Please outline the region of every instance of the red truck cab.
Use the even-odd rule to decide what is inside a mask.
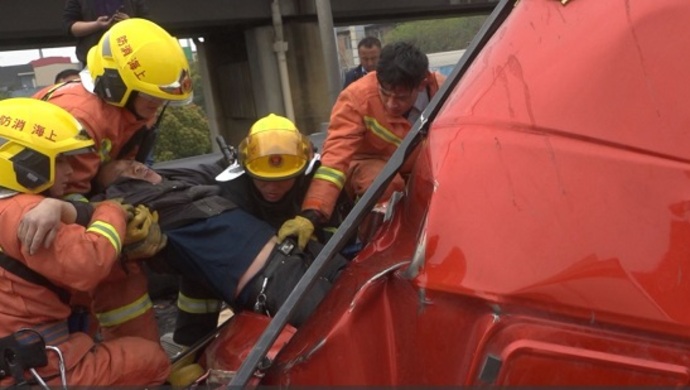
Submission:
[[[276,344],[271,364],[258,371],[255,380],[267,385],[688,385],[690,361],[690,313],[686,299],[690,298],[690,109],[684,107],[690,103],[690,3],[686,0],[509,0],[509,13],[453,86],[418,147],[422,150],[402,199],[390,207],[392,215],[372,241],[345,270],[334,287],[305,325]],[[229,324],[206,357],[209,369],[236,370],[222,362],[221,354],[242,357],[235,342],[249,334],[241,325]]]

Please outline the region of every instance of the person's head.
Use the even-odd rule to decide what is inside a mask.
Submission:
[[[177,39],[168,34],[164,29],[147,19],[131,18],[115,24],[103,35],[98,44],[89,50],[87,60],[87,69],[89,77],[82,75],[82,82],[86,88],[92,91],[108,103],[120,107],[126,107],[141,118],[149,119],[155,116],[159,108],[166,102],[184,104],[192,100],[192,84],[189,66],[185,55]]]
[[[67,111],[51,103],[37,99],[23,98],[13,98],[0,101],[0,188],[23,193],[39,193],[48,190],[51,196],[58,197],[64,195],[65,186],[73,171],[65,156],[94,151],[93,147],[94,143],[78,121]]]
[[[364,37],[358,44],[358,54],[360,63],[364,69],[368,72],[376,70],[377,65],[381,51],[381,43],[378,38],[372,37]]]
[[[101,166],[97,176],[97,182],[100,187],[104,189],[118,180],[124,178],[131,178],[146,181],[152,184],[158,184],[162,182],[162,176],[144,164],[134,160],[113,160]]]
[[[80,71],[76,69],[72,68],[68,68],[63,70],[56,74],[54,81],[55,84],[74,80],[78,80],[80,77]]]
[[[265,200],[271,202],[278,202],[293,187],[297,177],[304,174],[313,156],[313,150],[309,139],[300,132],[292,121],[287,118],[273,114],[269,114],[255,122],[251,128],[248,135],[241,143],[239,147],[239,161],[246,173],[251,177],[254,184]]]
[[[429,65],[427,56],[414,46],[404,42],[397,42],[385,46],[382,50],[376,72],[379,88],[379,95],[386,109],[391,115],[400,116],[407,112],[415,103],[418,93],[427,86],[427,78]]]

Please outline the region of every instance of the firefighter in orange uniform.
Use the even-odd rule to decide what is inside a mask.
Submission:
[[[16,234],[22,215],[44,199],[44,191],[54,197],[61,196],[73,171],[66,156],[91,151],[94,143],[75,118],[66,111],[50,103],[28,98],[14,98],[0,102],[0,223],[4,231],[0,238],[0,386],[19,383],[45,380],[48,386],[68,385],[95,386],[131,385],[155,385],[163,383],[171,368],[167,356],[158,343],[135,337],[126,337],[97,344],[84,332],[69,333],[67,319],[70,314],[69,295],[70,291],[90,291],[108,276],[126,244],[125,234],[128,229],[126,208],[115,202],[103,202],[93,207],[86,217],[86,227],[76,224],[61,224],[52,245],[31,255],[26,246],[21,245]],[[60,205],[64,219],[78,219],[77,210],[69,203],[54,199],[49,200]],[[60,360],[64,363],[65,375],[60,375]],[[43,343],[58,349],[46,350]]]
[[[143,19],[131,18],[116,24],[105,33],[98,44],[89,51],[87,68],[81,73],[81,81],[49,87],[37,93],[34,97],[51,102],[67,110],[81,122],[95,143],[96,152],[70,157],[74,172],[65,190],[68,199],[85,201],[84,195],[90,194],[92,180],[101,165],[113,159],[143,159],[149,154],[144,145],[150,145],[155,134],[152,127],[161,111],[169,103],[187,103],[192,99],[191,82],[188,62],[177,40],[153,22]],[[129,335],[141,336],[153,340],[160,340],[148,290],[146,276],[139,264],[133,263],[103,284],[94,298],[93,308],[105,338]],[[21,224],[20,239],[33,254],[39,246],[49,245],[59,223],[55,207],[44,202],[25,215]]]
[[[340,192],[345,189],[353,199],[363,194],[383,168],[385,164],[439,88],[444,80],[440,74],[429,72],[427,56],[409,43],[399,42],[384,46],[375,72],[371,72],[351,85],[341,92],[332,110],[328,131],[323,148],[321,163],[310,185],[299,215],[283,224],[278,235],[281,240],[288,236],[297,236],[300,247],[304,247],[314,231],[314,227],[322,224],[330,218]],[[404,175],[409,173],[417,154],[413,154],[393,180],[380,200],[386,201],[394,191],[402,190],[404,186]]]
[[[91,190],[91,181],[96,175],[101,164],[114,159],[131,159],[136,157],[142,142],[152,135],[151,129],[162,107],[168,103],[185,104],[192,100],[192,88],[188,62],[178,42],[159,26],[148,20],[131,18],[114,25],[88,53],[88,67],[80,73],[81,83],[71,83],[48,87],[37,93],[34,97],[52,102],[66,109],[79,120],[94,139],[98,153],[75,157],[75,173],[66,190],[67,194],[88,194]]]

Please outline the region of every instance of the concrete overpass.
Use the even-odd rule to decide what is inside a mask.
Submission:
[[[275,31],[273,25],[272,0],[148,0],[153,20],[160,24],[177,37],[204,38],[196,41],[206,103],[213,102],[207,107],[212,133],[224,135],[229,142],[237,143],[255,119],[270,112],[286,115],[285,89],[292,103],[292,111],[299,127],[306,132],[315,132],[328,118],[334,94],[333,77],[335,58],[331,63],[328,37],[322,40],[324,26],[391,22],[395,21],[489,13],[499,0],[279,0],[285,40],[288,48],[286,54],[289,82],[283,81],[281,86],[280,71],[274,50]],[[4,0],[0,6],[0,50],[43,48],[74,45],[74,41],[64,31],[61,18],[64,2],[56,0]],[[323,9],[331,10],[325,18]]]

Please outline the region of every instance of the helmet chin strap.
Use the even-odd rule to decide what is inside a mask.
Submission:
[[[125,105],[125,108],[129,111],[135,116],[137,120],[142,120],[144,119],[136,110],[134,102],[139,93],[138,91],[132,91]]]

